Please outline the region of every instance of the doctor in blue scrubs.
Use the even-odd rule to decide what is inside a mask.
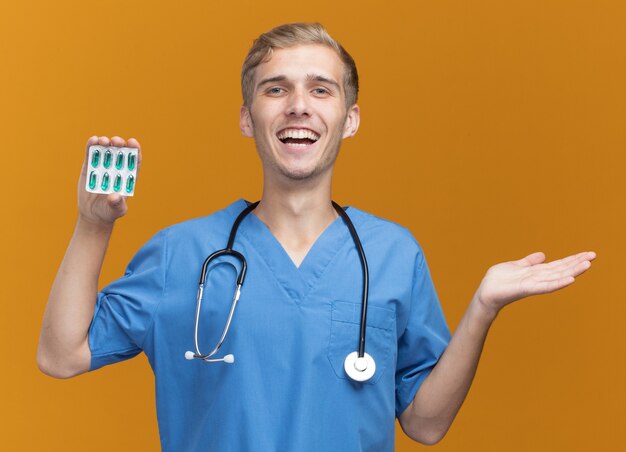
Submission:
[[[375,360],[375,372],[368,381],[353,381],[346,372],[343,360],[358,347],[363,279],[358,250],[345,222],[331,203],[332,170],[343,139],[353,136],[359,129],[358,78],[353,58],[318,24],[288,24],[274,29],[258,37],[245,60],[242,72],[241,132],[254,140],[262,162],[264,181],[260,204],[241,221],[232,247],[246,257],[247,274],[229,331],[216,358],[233,354],[234,363],[185,360],[185,351],[195,350],[196,297],[201,266],[208,255],[225,247],[235,219],[250,203],[241,199],[211,215],[174,225],[156,234],[132,259],[124,276],[98,292],[97,283],[113,225],[128,209],[122,195],[98,195],[85,192],[86,162],[79,183],[79,212],[76,228],[50,294],[42,328],[38,357],[40,370],[56,378],[67,378],[145,353],[155,374],[158,421],[164,451],[393,451],[395,418],[408,436],[424,444],[435,444],[445,435],[469,390],[489,327],[504,306],[526,296],[554,291],[570,284],[589,267],[596,254],[588,251],[545,264],[542,252],[490,268],[451,338],[420,246],[406,229],[350,206],[345,209],[359,236],[370,269],[365,352]],[[205,353],[219,341],[230,310],[240,261],[226,255],[209,263],[196,339]],[[86,143],[141,148],[136,139],[93,137]]]

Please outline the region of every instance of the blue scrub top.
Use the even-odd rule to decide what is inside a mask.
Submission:
[[[362,273],[358,254],[345,223],[338,217],[320,236],[298,268],[266,226],[252,213],[241,222],[234,248],[245,255],[249,269],[228,336],[217,356],[235,354],[235,364],[186,361],[184,353],[194,349],[194,325],[199,273],[205,256],[225,247],[234,219],[248,204],[243,199],[210,216],[175,225],[156,234],[132,259],[123,277],[104,288],[98,298],[89,336],[93,370],[145,352],[155,375],[157,414],[163,451],[394,451],[395,417],[405,409],[449,342],[450,336],[421,248],[406,229],[351,207],[346,210],[358,232],[371,270],[366,350],[376,360],[376,373],[370,381],[358,384],[348,378],[342,366],[346,356],[357,349],[362,287]],[[199,331],[200,351],[208,354],[221,335],[231,304],[239,264],[227,256],[210,266],[204,293]]]

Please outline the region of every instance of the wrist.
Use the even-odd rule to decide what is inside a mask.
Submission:
[[[79,214],[77,219],[75,231],[90,234],[105,235],[109,235],[112,233],[114,222],[110,223],[91,219]]]
[[[470,309],[474,312],[474,317],[478,318],[482,322],[491,324],[495,320],[500,310],[484,302],[477,293],[474,296],[470,304]]]

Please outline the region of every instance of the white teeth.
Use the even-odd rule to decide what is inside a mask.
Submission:
[[[309,139],[313,141],[317,141],[319,139],[319,135],[312,131],[307,129],[285,129],[278,134],[278,139],[283,140],[288,138],[297,139]]]

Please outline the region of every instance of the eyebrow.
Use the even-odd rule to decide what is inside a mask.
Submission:
[[[283,75],[278,75],[280,76],[276,76],[264,79],[257,84],[257,89],[258,89],[264,85],[272,83],[285,81],[287,78]]]
[[[339,91],[341,87],[340,87],[339,83],[332,79],[321,75],[310,74],[306,76],[307,81],[316,81],[326,83],[332,85]]]
[[[321,75],[311,74],[306,75],[306,81],[316,81],[329,84],[333,86],[338,90],[341,90],[339,83],[332,79]],[[262,80],[258,83],[256,88],[258,89],[265,85],[278,82],[283,82],[287,80],[287,77],[284,75],[277,75],[279,76],[270,77]]]

